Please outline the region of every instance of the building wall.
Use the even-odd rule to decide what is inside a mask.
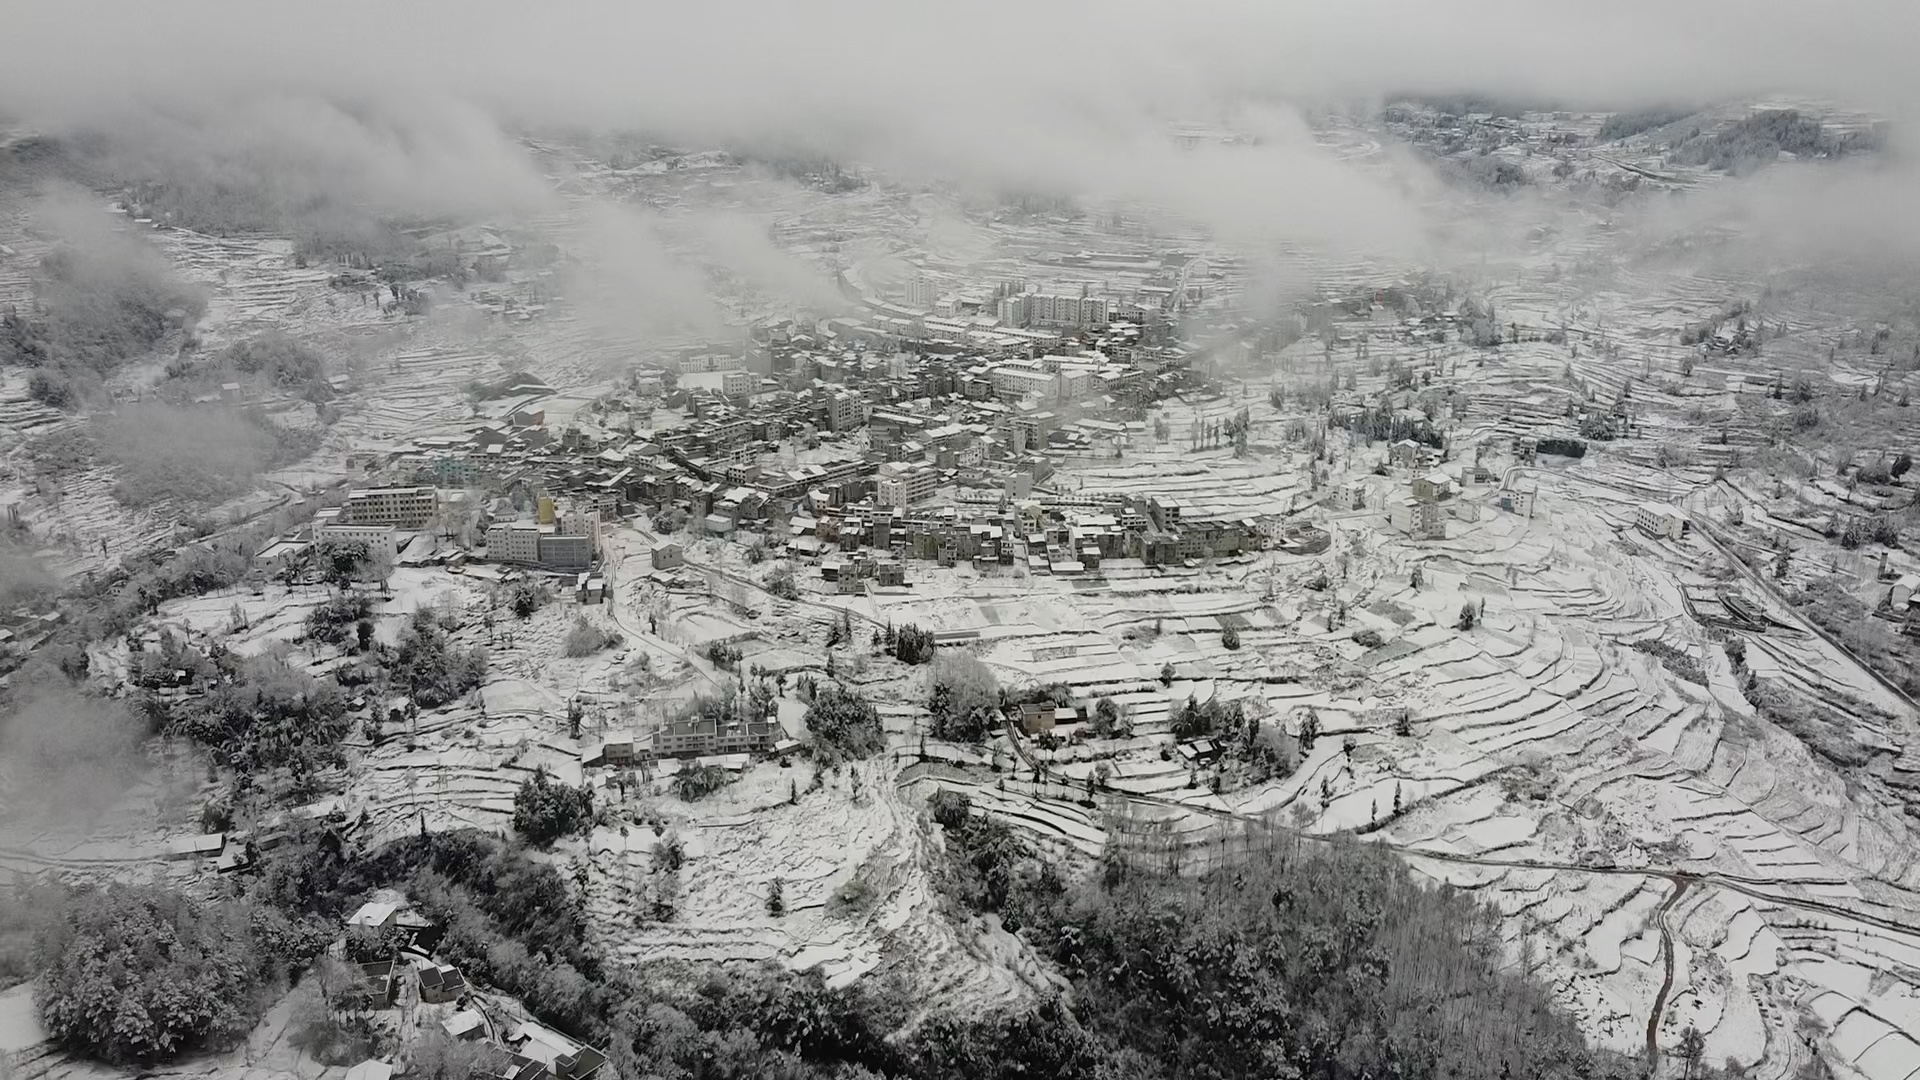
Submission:
[[[346,512],[352,524],[360,525],[391,526],[406,529],[424,529],[432,522],[437,506],[437,492],[431,487],[367,489],[350,492],[346,502]]]
[[[594,543],[592,537],[583,535],[565,536],[554,534],[536,534],[538,558],[540,564],[551,569],[576,572],[588,570],[591,566],[594,553]]]
[[[537,526],[527,522],[509,522],[492,525],[486,533],[490,557],[497,561],[525,563],[531,564],[540,562],[540,546],[541,534]]]
[[[315,539],[319,544],[338,543],[363,543],[367,545],[370,556],[390,561],[396,557],[398,545],[396,531],[392,526],[376,526],[356,524],[317,525],[314,533]]]

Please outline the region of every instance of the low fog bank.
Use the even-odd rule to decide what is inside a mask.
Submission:
[[[491,1],[477,4],[294,7],[116,4],[80,13],[52,3],[23,4],[0,80],[0,95],[49,129],[109,132],[112,168],[189,183],[217,202],[204,217],[291,223],[363,244],[367,219],[534,213],[551,203],[551,186],[507,131],[546,126],[629,129],[682,145],[790,147],[873,164],[892,176],[983,192],[1030,190],[1136,202],[1199,222],[1254,251],[1277,240],[1433,264],[1449,257],[1418,166],[1364,167],[1318,145],[1301,110],[1373,104],[1396,92],[1463,92],[1616,108],[1674,100],[1707,101],[1785,88],[1835,95],[1899,117],[1920,99],[1920,81],[1897,54],[1920,23],[1911,5],[1877,0],[1838,6],[1708,0],[1688,5],[1475,0],[1439,8],[1398,0],[1343,5],[1198,3],[1175,10],[1131,1],[920,8],[860,0],[813,5],[602,3],[553,10]],[[713,254],[733,273],[802,304],[832,300],[828,285],[733,223],[706,227]],[[648,225],[610,224],[637,246],[607,258],[615,273],[652,284],[678,274]],[[1182,151],[1165,134],[1175,120],[1222,124],[1258,135],[1259,145]],[[689,296],[637,321],[702,326],[711,316]]]
[[[52,677],[21,691],[12,708],[0,712],[0,820],[33,825],[86,823],[124,797],[128,785],[146,770],[144,741],[148,733],[144,722],[123,703],[83,694]]]

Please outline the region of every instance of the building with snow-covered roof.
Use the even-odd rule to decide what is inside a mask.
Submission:
[[[1651,538],[1678,541],[1683,537],[1688,525],[1685,515],[1674,506],[1650,502],[1641,504],[1636,510],[1634,524],[1641,533]]]

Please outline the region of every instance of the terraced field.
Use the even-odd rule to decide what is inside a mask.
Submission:
[[[1707,1034],[1709,1059],[1730,1055],[1769,1077],[1790,1076],[1807,1055],[1806,1033],[1876,1080],[1905,1080],[1920,1061],[1903,1051],[1920,1033],[1912,951],[1920,947],[1920,904],[1913,901],[1913,838],[1899,793],[1867,775],[1845,775],[1752,711],[1717,638],[1690,615],[1689,592],[1713,588],[1715,553],[1700,540],[1653,541],[1631,528],[1634,506],[1676,478],[1600,457],[1571,470],[1535,470],[1540,499],[1531,521],[1487,508],[1439,541],[1411,542],[1380,532],[1372,514],[1336,521],[1335,553],[1363,535],[1369,552],[1333,590],[1354,614],[1348,630],[1325,632],[1321,600],[1299,589],[1300,572],[1221,566],[1191,578],[1112,579],[1102,589],[1033,577],[1016,591],[974,582],[952,601],[908,601],[885,615],[986,613],[987,659],[1009,679],[1067,683],[1083,701],[1109,694],[1133,713],[1135,740],[1024,750],[1048,775],[989,780],[966,770],[915,777],[913,785],[964,786],[981,805],[1060,845],[1090,852],[1115,839],[1190,867],[1212,863],[1277,825],[1317,834],[1351,830],[1404,851],[1416,871],[1478,893],[1502,912],[1513,957],[1539,966],[1595,1036],[1624,1050],[1640,1049],[1649,1032],[1666,1047],[1690,1024]],[[1322,736],[1286,780],[1214,794],[1179,761],[1157,757],[1152,738],[1187,697],[1227,700],[1292,731],[1310,707]],[[1896,751],[1913,744],[1914,717],[1833,648],[1801,629],[1747,635],[1754,670],[1813,697],[1843,692],[1890,711],[1871,725]],[[1388,638],[1384,647],[1362,650],[1347,635],[1362,620]],[[1485,604],[1479,627],[1463,633],[1452,626],[1461,604]],[[1398,737],[1378,717],[1404,706],[1412,734]],[[1219,644],[1223,618],[1245,626],[1238,652]],[[1156,625],[1158,637],[1121,642],[1122,629]],[[1107,777],[1090,810],[1086,784],[1097,768]],[[1155,678],[1163,662],[1179,673],[1170,687]],[[1792,612],[1770,605],[1768,613],[1791,626]],[[1469,489],[1462,499],[1486,503],[1487,489]],[[1797,1019],[1812,1009],[1823,1036]]]

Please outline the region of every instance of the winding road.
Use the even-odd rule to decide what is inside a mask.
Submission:
[[[1675,972],[1675,955],[1671,929],[1667,921],[1667,916],[1684,894],[1688,886],[1687,879],[1676,879],[1674,891],[1661,906],[1656,917],[1660,932],[1664,967],[1663,981],[1657,994],[1648,1019],[1645,1052],[1649,1077],[1656,1070],[1659,1059],[1658,1031],[1673,984]]]

